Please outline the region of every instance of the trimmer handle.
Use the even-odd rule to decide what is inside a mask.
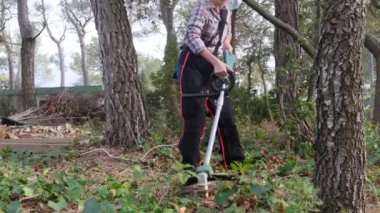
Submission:
[[[228,91],[232,90],[235,85],[236,77],[234,73],[235,72],[228,72],[228,74],[226,77],[220,78],[215,75],[215,73],[211,73],[210,78],[211,83],[211,87],[215,92],[219,92],[223,90],[226,91]],[[225,84],[225,88],[223,89],[223,84]]]

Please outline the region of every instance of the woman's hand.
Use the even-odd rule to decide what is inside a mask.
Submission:
[[[232,69],[228,67],[225,63],[219,60],[218,59],[218,63],[215,63],[214,66],[214,72],[217,77],[223,77],[227,76],[227,72],[231,70],[232,72]]]
[[[223,51],[229,51],[231,54],[233,50],[232,44],[231,46],[230,42],[224,42],[222,47]]]

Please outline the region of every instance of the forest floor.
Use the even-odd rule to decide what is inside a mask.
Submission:
[[[312,183],[312,179],[314,164],[312,147],[308,144],[300,144],[291,149],[287,147],[282,135],[270,125],[266,125],[243,131],[241,135],[246,152],[247,161],[243,164],[235,165],[232,169],[224,170],[220,163],[221,157],[215,150],[212,163],[214,170],[237,175],[238,179],[234,181],[217,181],[217,188],[207,193],[192,186],[185,186],[185,182],[194,175],[185,171],[179,160],[180,156],[176,146],[178,139],[169,135],[152,134],[140,147],[126,151],[106,148],[99,145],[99,131],[95,134],[79,136],[68,150],[45,153],[17,152],[7,149],[0,150],[0,212],[129,212],[258,212],[286,212],[290,213],[309,212],[318,212],[318,208],[321,203],[317,196],[317,192]],[[367,164],[367,212],[380,212],[380,163]]]

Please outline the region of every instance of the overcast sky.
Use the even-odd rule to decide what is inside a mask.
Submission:
[[[163,32],[154,35],[136,38],[134,38],[134,44],[137,52],[141,54],[148,55],[157,58],[162,59],[166,38]],[[66,86],[71,86],[77,83],[79,76],[75,73],[69,70],[69,65],[71,61],[70,55],[75,52],[80,52],[78,38],[75,32],[69,29],[66,33],[66,38],[63,44],[64,50],[66,57],[66,61],[65,61],[67,70],[66,77]],[[45,4],[48,6],[47,16],[51,28],[55,37],[59,37],[64,28],[64,24],[61,20],[59,15],[60,11],[58,9],[59,0],[45,0]],[[56,44],[52,41],[45,30],[41,35],[39,42],[40,46],[38,49],[39,52],[44,54],[51,55],[56,54],[57,52]],[[58,65],[53,74],[53,78],[43,82],[36,82],[37,86],[50,87],[56,87],[60,86],[60,75]],[[34,0],[30,1],[29,0],[30,20],[38,23],[43,17],[37,17],[33,7],[33,2],[38,2],[41,0]],[[87,28],[86,41],[89,42],[92,37],[98,35],[93,22]],[[11,32],[19,34],[19,30],[16,16],[10,23]],[[138,26],[133,26],[137,29]]]

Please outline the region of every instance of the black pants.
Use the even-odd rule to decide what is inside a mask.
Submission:
[[[181,109],[183,121],[183,133],[179,143],[179,148],[181,152],[183,164],[190,164],[197,167],[201,162],[200,149],[200,144],[201,136],[205,123],[207,111],[213,115],[216,109],[215,98],[191,98],[183,97],[182,94],[196,94],[209,88],[210,75],[213,71],[213,66],[201,57],[194,54],[187,48],[184,48],[185,56],[180,78],[181,96]],[[221,149],[223,156],[224,166],[226,167],[233,161],[244,161],[244,154],[235,122],[233,110],[230,99],[226,96],[218,125],[218,132]]]

